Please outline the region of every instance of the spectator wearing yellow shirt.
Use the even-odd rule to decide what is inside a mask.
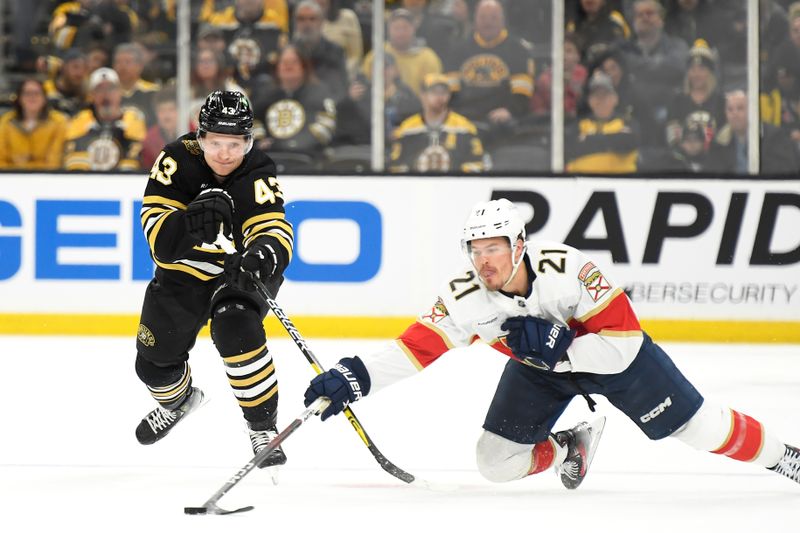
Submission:
[[[42,83],[34,78],[23,80],[17,92],[13,109],[0,117],[0,169],[48,170],[61,168],[63,148],[68,118],[61,113],[50,108],[47,101]]]
[[[387,29],[388,41],[384,47],[385,53],[394,55],[402,81],[413,90],[417,97],[421,97],[423,82],[426,75],[442,73],[442,63],[437,54],[430,48],[426,46],[418,46],[412,14],[408,10],[401,8],[393,11],[389,16]],[[371,81],[372,73],[373,53],[371,50],[365,57],[362,67],[362,73]]]

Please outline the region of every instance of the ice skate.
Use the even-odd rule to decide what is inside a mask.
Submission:
[[[277,430],[275,425],[262,429],[257,429],[249,425],[249,434],[252,447],[254,454],[258,454],[263,449],[277,436]],[[287,459],[285,454],[280,446],[279,446],[257,465],[260,468],[267,468],[274,484],[278,484],[278,467],[286,463]]]
[[[583,422],[571,429],[556,433],[555,437],[559,444],[568,448],[567,456],[562,464],[558,466],[556,470],[564,486],[569,489],[576,489],[582,482],[588,472],[605,425],[606,417],[601,417],[591,423]]]
[[[800,483],[800,449],[787,444],[785,447],[785,451],[783,456],[780,460],[777,465],[767,469],[784,476],[796,482]]]
[[[167,435],[172,429],[176,425],[184,418],[203,404],[204,394],[199,388],[192,387],[184,400],[177,408],[172,410],[166,409],[160,406],[149,413],[139,424],[136,429],[136,437],[139,442],[144,445],[153,444]]]

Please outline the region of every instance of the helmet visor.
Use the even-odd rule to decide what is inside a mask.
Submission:
[[[243,157],[251,150],[253,143],[252,137],[246,136],[211,133],[200,131],[197,136],[197,140],[202,150],[206,153],[212,156],[218,156],[224,154],[234,158]]]
[[[494,259],[506,255],[510,255],[512,252],[510,244],[507,239],[486,239],[487,242],[482,242],[475,246],[469,241],[465,243],[466,252],[473,266],[478,268],[482,259]]]

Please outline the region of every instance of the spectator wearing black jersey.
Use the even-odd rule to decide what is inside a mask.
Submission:
[[[422,111],[405,120],[393,133],[389,171],[395,173],[419,172],[424,173],[443,173],[447,172],[468,173],[480,172],[486,169],[486,159],[484,155],[483,146],[476,127],[465,117],[449,109],[450,91],[448,79],[445,75],[429,74],[424,81],[422,97]]]
[[[669,145],[673,145],[680,141],[682,136],[680,130],[683,124],[696,123],[702,125],[706,132],[706,148],[709,144],[724,121],[724,100],[718,85],[716,73],[717,61],[716,52],[710,48],[704,40],[698,38],[691,50],[686,72],[683,91],[674,98],[668,109],[666,136]]]
[[[747,95],[743,90],[735,90],[725,94],[725,113],[726,123],[720,129],[713,141],[709,154],[713,168],[719,172],[742,174],[749,173],[748,131],[750,126],[748,120]],[[800,169],[800,155],[796,146],[785,132],[774,126],[763,123],[760,127],[760,173],[771,174],[796,174]]]
[[[662,128],[666,124],[667,108],[673,97],[679,90],[685,74],[688,55],[688,46],[681,39],[667,35],[664,31],[665,9],[657,0],[635,0],[633,4],[633,38],[622,45],[628,67],[647,104],[653,111],[654,117]]]
[[[293,15],[294,27],[292,35],[292,41],[299,51],[308,58],[318,80],[326,85],[335,101],[340,101],[345,95],[348,85],[348,75],[344,50],[337,44],[324,37],[322,29],[324,12],[314,0],[304,0],[296,4]]]
[[[593,74],[588,86],[588,99],[590,111],[587,117],[581,118],[575,126],[569,128],[565,134],[566,168],[568,172],[583,173],[629,173],[637,171],[638,149],[638,128],[634,121],[622,117],[617,111],[618,98],[612,82],[605,73],[597,71]]]
[[[139,170],[142,142],[146,134],[144,117],[140,111],[133,107],[122,107],[122,90],[119,78],[115,71],[109,68],[101,68],[91,74],[89,82],[89,95],[92,106],[80,112],[72,118],[68,126],[64,151],[64,168],[68,170],[94,170],[98,171],[121,170]]]
[[[70,117],[75,115],[86,106],[86,97],[85,86],[89,74],[86,56],[80,49],[71,49],[64,54],[63,59],[55,77],[44,82],[44,87],[47,98],[52,108],[57,110]]]
[[[508,32],[502,3],[496,0],[480,0],[476,7],[474,18],[475,34],[465,42],[446,70],[454,90],[452,104],[453,109],[477,124],[484,124],[488,129],[488,136],[492,142],[502,142],[503,138],[512,135],[514,123],[530,114],[530,102],[533,92],[534,64],[529,47]]]
[[[630,29],[622,13],[612,8],[606,0],[580,0],[576,15],[567,20],[566,31],[573,34],[585,61],[597,52],[598,47],[605,47],[630,38]]]
[[[255,142],[259,149],[272,151],[276,163],[281,164],[281,156],[275,152],[283,152],[291,154],[301,154],[315,164],[324,157],[323,149],[331,144],[336,127],[336,106],[327,89],[317,81],[309,61],[294,45],[289,44],[280,51],[276,67],[276,86],[263,94],[254,96],[254,110],[256,119],[263,123],[263,132],[257,132],[260,139]]]

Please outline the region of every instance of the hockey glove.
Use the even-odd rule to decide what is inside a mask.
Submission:
[[[332,402],[321,414],[321,420],[325,420],[330,417],[343,411],[350,403],[358,400],[369,393],[371,382],[366,368],[358,356],[351,358],[343,358],[331,369],[315,377],[311,382],[305,393],[304,403],[306,407],[322,396],[329,398]]]
[[[514,355],[527,364],[545,370],[552,370],[557,362],[564,356],[575,335],[574,331],[562,326],[534,316],[518,316],[507,319],[501,327],[508,332],[506,343]]]
[[[185,217],[186,228],[189,234],[198,241],[205,243],[213,243],[216,239],[222,225],[224,234],[229,235],[232,231],[232,218],[234,207],[233,200],[226,191],[217,188],[203,190],[187,207]]]
[[[224,268],[227,284],[242,290],[254,290],[253,279],[257,279],[265,283],[275,274],[277,267],[277,256],[272,246],[265,244],[253,244],[244,253],[238,254],[226,255]]]

